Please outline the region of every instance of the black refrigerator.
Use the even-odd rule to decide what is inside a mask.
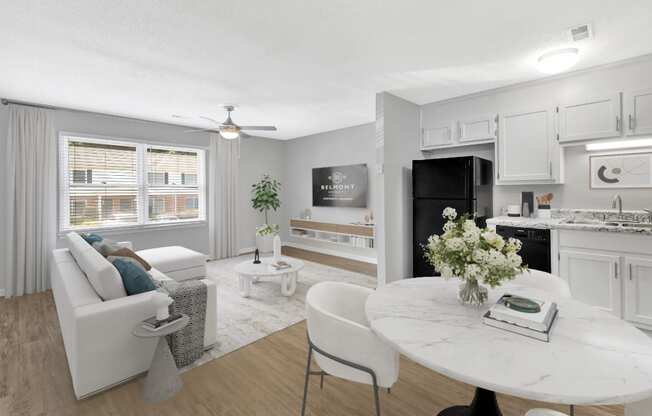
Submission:
[[[425,260],[423,247],[432,234],[442,234],[444,222],[442,215],[444,208],[449,207],[455,208],[459,215],[466,213],[475,214],[478,225],[484,227],[487,219],[492,216],[492,196],[493,170],[491,161],[476,157],[457,157],[449,158],[422,160],[415,160],[412,165],[413,195],[413,277],[432,276],[436,274],[433,268]]]

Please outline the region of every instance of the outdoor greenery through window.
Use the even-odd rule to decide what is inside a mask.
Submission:
[[[62,136],[60,158],[61,175],[60,210],[60,230],[132,226],[204,219],[204,150],[179,148],[73,136]]]

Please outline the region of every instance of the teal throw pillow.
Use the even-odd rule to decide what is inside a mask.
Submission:
[[[80,235],[89,245],[93,245],[94,243],[101,242],[104,238],[94,233],[81,233]]]
[[[133,295],[150,291],[157,290],[149,274],[142,268],[130,261],[119,258],[115,258],[112,263],[120,273],[127,295]]]

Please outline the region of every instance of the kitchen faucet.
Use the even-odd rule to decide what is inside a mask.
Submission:
[[[622,218],[622,200],[621,195],[617,194],[613,197],[612,204],[612,208],[614,209],[618,208],[618,219]]]

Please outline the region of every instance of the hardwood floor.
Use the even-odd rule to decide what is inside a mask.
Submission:
[[[157,405],[146,405],[140,399],[139,379],[79,402],[74,398],[62,340],[52,296],[48,293],[0,300],[0,416],[37,415],[214,415],[233,416],[250,415],[271,416],[299,415],[307,350],[304,323],[298,324],[183,374],[184,388],[175,398]],[[473,387],[446,378],[402,358],[400,379],[389,394],[381,392],[381,405],[384,416],[432,416],[445,407],[469,402],[473,393]],[[310,385],[308,414],[318,416],[371,416],[373,411],[371,387],[327,377],[323,391],[319,389],[318,377],[313,377]],[[506,396],[498,396],[505,416],[523,416],[526,410],[541,404]],[[622,416],[623,408],[618,407],[579,407],[576,416]],[[546,406],[562,410],[568,410],[557,406]]]

